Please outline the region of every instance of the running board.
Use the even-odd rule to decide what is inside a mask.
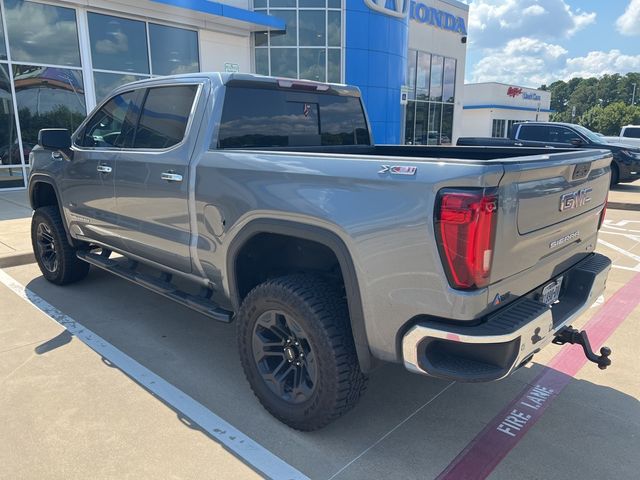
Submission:
[[[137,262],[132,262],[124,258],[120,260],[110,259],[106,256],[79,250],[76,255],[80,259],[90,264],[137,284],[218,321],[230,323],[232,319],[233,313],[223,309],[210,300],[211,290],[204,288],[202,295],[193,295],[180,290],[171,283],[171,274],[162,272],[160,277],[156,277],[136,271]]]

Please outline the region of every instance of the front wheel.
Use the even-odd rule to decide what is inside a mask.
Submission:
[[[32,217],[31,230],[31,237],[34,254],[39,267],[44,277],[49,281],[58,285],[63,285],[75,282],[85,278],[90,268],[89,264],[80,260],[76,256],[76,248],[69,244],[58,207],[54,206],[47,206],[36,209]]]
[[[254,288],[245,299],[238,314],[238,339],[241,361],[250,386],[265,409],[282,422],[298,430],[309,431],[321,428],[348,411],[356,404],[366,387],[366,378],[360,369],[350,328],[347,305],[340,290],[322,279],[311,275],[290,275],[268,281]]]

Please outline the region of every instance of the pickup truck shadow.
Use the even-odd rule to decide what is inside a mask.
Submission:
[[[311,478],[328,479],[362,453],[368,451],[336,476],[341,479],[370,478],[435,478],[481,429],[513,399],[544,368],[536,364],[523,368],[507,380],[489,384],[457,384],[410,374],[400,365],[384,365],[372,374],[368,391],[355,409],[323,430],[310,433],[297,432],[279,423],[260,406],[246,383],[236,351],[235,326],[218,323],[107,273],[93,269],[86,281],[63,288],[53,286],[40,277],[30,282],[28,288],[135,360],[184,392]],[[504,460],[493,478],[557,478],[559,471],[567,472],[567,453],[574,455],[567,478],[634,478],[640,467],[640,436],[640,403],[633,397],[614,389],[574,378],[522,443],[527,449],[519,448]],[[64,348],[69,339],[61,335],[36,349]],[[200,430],[199,426],[176,410],[177,420],[190,429]],[[106,367],[117,368],[109,359],[102,359]],[[612,369],[629,368],[615,363]],[[500,468],[510,469],[501,477]]]

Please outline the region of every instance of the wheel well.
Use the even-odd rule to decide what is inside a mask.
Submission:
[[[236,257],[235,266],[235,276],[239,303],[256,286],[271,278],[296,273],[316,273],[332,279],[344,287],[344,282],[338,259],[333,251],[325,245],[314,241],[286,235],[271,233],[258,233],[248,240],[241,248]]]
[[[34,210],[40,207],[58,205],[58,201],[56,193],[52,185],[48,183],[44,182],[37,182],[33,187],[31,195],[31,205]]]

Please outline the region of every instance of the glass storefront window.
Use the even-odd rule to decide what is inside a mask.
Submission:
[[[299,8],[325,8],[325,0],[298,0]]]
[[[36,145],[39,130],[43,128],[67,128],[73,132],[86,116],[83,79],[80,71],[61,68],[20,65],[14,65],[13,69],[14,81],[23,145],[26,151]]]
[[[22,166],[17,166],[13,167],[0,167],[0,190],[6,188],[21,188],[25,186],[24,182]]]
[[[277,8],[296,7],[296,0],[269,0],[269,7],[272,8]]]
[[[255,48],[255,57],[256,73],[262,75],[269,75],[268,54],[268,49],[264,48]]]
[[[286,32],[271,32],[271,46],[295,46],[297,41],[297,27],[296,10],[279,10],[277,11],[271,11],[270,14],[285,21],[286,25]]]
[[[267,6],[267,0],[254,0],[253,4],[254,8],[254,10],[260,8],[266,8]]]
[[[404,143],[410,145],[414,145],[414,140],[415,114],[416,102],[410,100],[407,104],[405,114],[405,122]]]
[[[326,62],[326,50],[319,48],[314,49],[312,48],[301,48],[299,52],[300,60],[300,73],[299,78],[322,82],[326,82],[326,74],[325,70]]]
[[[6,47],[6,45],[4,37],[4,32],[2,26],[2,14],[0,11],[0,60],[7,60]]]
[[[431,71],[431,54],[424,52],[418,52],[417,61],[416,93],[416,98],[420,100],[427,100],[429,97],[429,86]]]
[[[149,73],[146,27],[144,22],[90,12],[88,16],[89,30],[93,67],[100,70],[108,70],[124,72]]]
[[[328,8],[342,9],[342,5],[341,0],[328,0]]]
[[[441,56],[433,55],[432,58],[431,68],[430,85],[430,101],[442,101],[443,83],[443,70],[444,58]]]
[[[278,48],[276,49],[271,49],[271,73],[273,76],[277,76],[293,78],[297,78],[297,69],[296,48]]]
[[[19,165],[22,163],[19,145],[19,140],[14,115],[14,111],[8,67],[6,64],[0,64],[0,166],[15,165]]]
[[[98,72],[94,72],[94,81],[96,97],[96,102],[99,103],[103,100],[116,88],[127,83],[143,79],[146,77],[126,74]]]
[[[196,31],[149,23],[149,32],[151,56],[151,70],[154,75],[169,75],[199,72],[199,66],[198,35]]]
[[[17,62],[51,64],[80,67],[80,55],[75,9],[20,0],[4,0],[7,26],[8,42],[11,53],[12,61]]]
[[[455,99],[455,89],[456,67],[456,60],[452,58],[445,58],[444,65],[444,73],[443,88],[442,101],[450,103],[453,103]]]
[[[409,99],[414,99],[415,97],[416,76],[417,70],[417,52],[414,50],[409,50],[407,60],[407,69],[406,73],[405,84],[408,88],[409,92]]]
[[[442,105],[439,103],[429,103],[429,119],[427,136],[426,143],[428,145],[439,145],[441,142],[440,135],[441,129],[441,125]]]
[[[328,49],[328,64],[327,81],[333,83],[341,83],[341,53],[339,49]]]
[[[326,38],[326,27],[325,23],[326,19],[326,12],[318,10],[301,10],[299,13],[299,46],[325,46]]]
[[[452,145],[453,130],[454,106],[450,104],[443,105],[442,118],[442,131],[440,139],[442,145]]]
[[[335,46],[339,47],[341,44],[341,17],[342,13],[339,11],[328,11],[327,26],[328,30],[327,35],[328,46]]]

